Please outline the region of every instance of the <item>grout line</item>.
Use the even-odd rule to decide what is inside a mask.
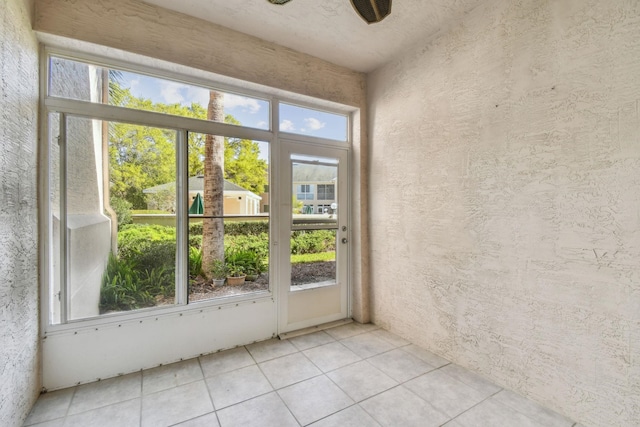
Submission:
[[[211,391],[209,390],[205,375],[201,365],[200,357],[197,358],[197,359],[200,370],[202,375],[202,379],[205,387],[209,396],[211,404],[212,404],[213,411],[216,412],[216,408],[215,404],[211,395]]]
[[[502,388],[494,393],[488,396],[484,399],[460,413],[446,422],[447,423],[442,424],[443,426],[449,422],[454,420],[456,419],[465,413],[478,406],[490,399],[494,396],[504,390]]]

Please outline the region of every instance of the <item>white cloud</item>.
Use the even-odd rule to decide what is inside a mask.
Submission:
[[[208,105],[209,99],[209,91],[205,89],[193,86],[185,86],[187,92],[186,94],[187,98],[186,100],[188,105],[191,105],[191,103],[195,103],[200,105],[206,109]]]
[[[160,81],[160,93],[163,98],[165,103],[170,104],[183,103],[185,100],[184,96],[180,92],[181,90],[188,89],[186,85],[180,83],[165,81]]]
[[[252,114],[256,113],[260,110],[261,106],[259,102],[255,99],[245,97],[231,94],[224,93],[224,103],[225,109],[232,109],[238,107],[242,108]]]
[[[269,127],[267,122],[265,121],[259,121],[258,123],[257,121],[256,127],[260,129],[268,129]]]
[[[280,124],[280,130],[283,131],[295,131],[295,127],[292,121],[288,120],[282,120],[282,122]]]
[[[140,83],[140,79],[133,79],[129,81],[129,87],[132,92],[136,92],[135,91],[138,87]]]
[[[315,118],[305,118],[304,121],[306,125],[309,129],[313,131],[321,129],[325,127],[326,123],[319,120]]]
[[[160,81],[160,93],[165,103],[170,104],[174,104],[191,105],[191,103],[196,103],[206,108],[209,100],[209,91],[205,89],[176,82],[164,81]]]

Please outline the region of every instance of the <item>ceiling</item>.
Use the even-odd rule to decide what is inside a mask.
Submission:
[[[393,0],[391,14],[379,23],[368,25],[353,9],[349,0],[294,0],[284,5],[272,5],[266,0],[144,0],[145,2],[183,13],[299,51],[360,72],[369,72],[390,61],[398,53],[421,40],[428,39],[457,20],[483,0]]]

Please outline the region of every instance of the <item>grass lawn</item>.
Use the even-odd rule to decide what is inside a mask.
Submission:
[[[335,251],[329,251],[325,252],[306,254],[295,254],[291,255],[291,264],[306,263],[327,261],[335,261]]]

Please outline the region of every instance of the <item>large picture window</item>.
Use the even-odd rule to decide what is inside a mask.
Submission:
[[[47,115],[48,142],[47,201],[47,245],[49,324],[56,324],[156,308],[165,308],[221,298],[233,298],[269,292],[269,222],[268,204],[270,140],[269,126],[269,102],[129,72],[53,56],[48,60]],[[244,284],[232,284],[240,276]]]
[[[289,143],[328,147],[344,152],[348,141],[348,115],[284,103],[274,96],[244,95],[240,89],[209,87],[206,81],[175,76],[175,80],[143,67],[97,63],[46,49],[45,58],[43,133],[47,142],[41,152],[44,169],[42,190],[44,310],[47,326],[82,322],[108,323],[110,318],[140,319],[206,309],[275,302],[275,286],[284,289],[322,266],[325,271],[336,271],[336,235],[313,229],[315,223],[336,222],[338,193],[337,167],[319,165],[315,157],[284,164],[274,152],[285,143],[272,131],[279,127]],[[271,246],[273,216],[294,218],[294,225],[304,227],[291,235],[290,254],[279,253],[279,247]],[[291,212],[282,211],[283,197],[291,200]],[[281,123],[275,123],[270,111],[278,110]],[[289,172],[293,181],[282,183]]]

